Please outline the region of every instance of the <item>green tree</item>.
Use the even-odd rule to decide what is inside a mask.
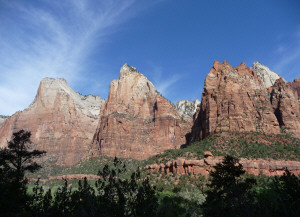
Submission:
[[[34,172],[41,168],[40,165],[33,161],[33,159],[41,156],[47,152],[43,151],[35,150],[30,150],[32,143],[30,139],[31,135],[31,132],[20,130],[20,131],[13,133],[12,139],[8,143],[8,147],[1,150],[1,154],[2,162],[1,160],[3,170],[11,174],[10,178],[14,181],[19,182],[26,181],[24,178],[25,172],[29,171],[30,172]]]
[[[122,174],[127,171],[125,164],[120,161],[119,159],[115,158],[114,161],[114,165],[111,169],[107,164],[99,174],[102,178],[97,181],[96,184],[99,196],[99,204],[101,212],[99,216],[114,216],[118,217],[125,216],[146,216],[150,217],[155,215],[158,205],[156,194],[156,188],[151,186],[149,182],[148,178],[142,179],[139,171],[133,172],[130,177],[131,178],[122,177]]]
[[[48,216],[52,216],[53,209],[52,208],[52,202],[53,198],[52,196],[51,189],[47,189],[49,190],[45,192],[42,186],[40,186],[39,182],[39,178],[35,183],[33,189],[33,194],[29,200],[28,201],[29,209],[30,207],[31,216],[35,217]]]
[[[300,178],[291,173],[286,169],[285,174],[279,177],[275,177],[275,192],[277,193],[278,205],[278,210],[277,212],[278,216],[292,216],[290,217],[296,216],[294,217],[299,216],[300,212]]]
[[[253,199],[252,200],[251,187],[255,184],[255,180],[251,178],[244,179],[242,176],[245,172],[242,166],[237,159],[230,156],[226,156],[222,162],[214,166],[214,171],[210,171],[210,182],[208,185],[209,189],[205,192],[207,196],[205,202],[202,206],[204,214],[204,216],[248,216],[250,212]]]
[[[30,146],[31,142],[30,139],[31,133],[23,130],[21,130],[12,134],[12,139],[8,143],[7,147],[0,150],[0,208],[2,216],[16,216],[25,215],[27,211],[27,202],[29,201],[29,197],[26,192],[27,188],[27,181],[24,175],[26,171],[33,172],[39,169],[40,167],[37,163],[33,162],[33,158],[39,157],[46,152],[35,150],[30,151]]]

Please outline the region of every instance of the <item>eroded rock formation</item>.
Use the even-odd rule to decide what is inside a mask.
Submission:
[[[290,82],[286,83],[283,79],[278,79],[273,86],[269,88],[269,90],[271,97],[271,103],[273,107],[276,116],[278,120],[279,125],[288,132],[292,133],[296,136],[300,138],[300,107],[299,94],[298,96],[299,91],[298,86],[299,88],[299,79],[294,81],[295,82]]]
[[[294,92],[297,92],[298,97],[298,101],[300,104],[300,78],[295,78],[293,82],[289,82],[290,85]]]
[[[103,155],[114,157],[114,156],[138,159],[145,159],[167,149],[173,149],[178,148],[186,142],[186,135],[190,130],[191,126],[191,122],[182,121],[180,116],[176,110],[175,106],[158,93],[153,84],[143,75],[134,68],[126,64],[122,66],[119,79],[111,82],[110,87],[109,96],[101,110],[100,115],[100,119],[95,136],[94,136],[91,154],[94,156]]]
[[[31,138],[32,142],[36,144],[36,149],[48,151],[46,157],[48,162],[55,164],[68,166],[74,164],[87,155],[89,146],[92,141],[93,136],[98,123],[100,107],[104,104],[104,100],[97,96],[87,95],[89,96],[83,96],[71,89],[64,79],[58,79],[44,78],[41,82],[36,96],[32,104],[26,109],[13,115],[4,122],[0,129],[0,144],[2,147],[7,145],[7,140],[10,140],[12,133],[21,129],[31,131],[32,135]]]
[[[267,66],[263,65],[258,62],[254,62],[252,67],[256,73],[262,80],[265,86],[265,88],[268,88],[274,85],[277,79],[282,78],[284,80],[280,75],[270,70]]]
[[[195,175],[200,174],[206,176],[208,176],[210,172],[217,163],[222,163],[224,157],[218,156],[214,157],[211,155],[209,155],[204,158],[199,160],[193,159],[189,159],[179,158],[175,160],[167,162],[166,164],[159,164],[161,165],[155,164],[149,165],[145,167],[146,170],[155,171],[165,173],[190,174]],[[286,168],[292,173],[296,175],[300,175],[300,162],[294,161],[265,160],[261,159],[247,159],[243,158],[238,161],[242,164],[244,171],[250,174],[258,175],[262,173],[268,176],[283,175]]]
[[[232,67],[225,60],[222,64],[215,60],[213,67],[206,77],[202,97],[201,104],[196,114],[192,134],[192,140],[202,139],[212,133],[223,131],[237,131],[241,132],[246,131],[258,131],[268,133],[280,133],[279,125],[272,108],[267,91],[262,81],[253,69],[249,68],[243,63],[236,67]]]
[[[178,112],[183,118],[193,118],[194,114],[196,113],[197,107],[200,103],[200,102],[197,98],[195,101],[187,100],[181,100],[176,103],[176,105],[175,105]]]

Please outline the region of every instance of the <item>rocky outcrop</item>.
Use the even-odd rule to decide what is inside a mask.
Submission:
[[[263,65],[258,62],[254,62],[252,67],[253,69],[256,73],[262,80],[266,88],[268,88],[274,85],[277,79],[282,78],[284,80],[281,76],[274,72],[270,70],[267,66]]]
[[[270,102],[268,94],[261,79],[254,70],[248,67],[243,63],[236,67],[232,67],[225,60],[222,64],[215,60],[213,67],[206,77],[202,97],[201,104],[195,116],[194,125],[192,131],[192,140],[202,139],[212,133],[223,131],[237,131],[241,132],[248,131],[257,131],[267,133],[280,133],[279,125]]]
[[[294,94],[297,93],[298,97],[298,101],[300,104],[300,78],[295,78],[293,82],[289,82],[290,85],[293,90]]]
[[[195,101],[185,100],[181,100],[176,103],[176,105],[175,105],[178,112],[183,118],[193,118],[193,117],[196,112],[197,107],[200,103],[200,102],[197,98]]]
[[[91,154],[94,156],[103,155],[114,157],[114,156],[138,159],[139,160],[147,158],[168,149],[175,149],[186,143],[186,139],[185,135],[190,131],[191,123],[182,121],[180,116],[176,110],[175,106],[158,93],[154,86],[145,76],[138,72],[135,68],[126,64],[122,66],[119,79],[111,82],[110,87],[109,96],[101,110],[100,115],[100,120],[93,141]]]
[[[0,143],[2,147],[7,145],[7,140],[10,140],[12,133],[21,129],[29,131],[32,133],[31,139],[34,144],[36,149],[47,151],[46,157],[48,162],[59,165],[69,166],[74,164],[87,155],[89,146],[92,141],[93,136],[98,123],[100,107],[104,104],[104,100],[97,96],[87,95],[89,96],[83,96],[71,89],[64,79],[60,79],[44,78],[41,82],[34,100],[32,104],[25,110],[16,113],[5,121],[0,130]]]
[[[300,110],[299,97],[298,92],[299,92],[297,80],[293,82],[286,83],[283,79],[278,79],[273,86],[269,88],[271,103],[272,105],[279,124],[282,128],[288,132],[293,133],[296,137],[300,138]]]
[[[91,174],[65,174],[67,175],[54,176],[50,176],[50,177],[46,179],[36,178],[29,178],[28,180],[31,182],[36,182],[38,179],[41,182],[56,181],[73,180],[84,180],[86,178],[88,180],[98,180],[102,177],[97,175]]]
[[[210,171],[212,171],[214,166],[222,162],[224,158],[219,156],[215,157],[209,155],[204,158],[199,160],[193,159],[189,159],[179,158],[175,160],[167,162],[166,164],[162,164],[158,165],[158,164],[147,165],[144,169],[151,171],[155,171],[168,174],[168,173],[187,174],[197,175],[202,174],[200,175],[208,176]],[[261,173],[268,176],[283,175],[286,168],[292,173],[296,175],[300,175],[300,162],[294,161],[265,160],[261,159],[247,159],[243,158],[238,161],[242,164],[243,168],[247,173],[257,175]]]
[[[0,115],[0,128],[1,126],[4,122],[9,116],[6,116]]]

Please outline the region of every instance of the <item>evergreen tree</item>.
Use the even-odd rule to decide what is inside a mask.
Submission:
[[[31,142],[30,139],[31,133],[23,130],[13,133],[12,139],[8,143],[8,147],[4,148],[0,150],[0,208],[2,216],[18,216],[25,215],[27,211],[26,204],[29,200],[26,190],[27,179],[24,177],[26,171],[33,172],[39,169],[40,167],[37,163],[33,162],[33,158],[39,157],[46,152],[35,150],[30,151],[30,146]]]
[[[202,205],[204,216],[246,216],[251,212],[251,204],[253,203],[252,196],[250,191],[251,187],[255,184],[255,180],[249,178],[245,179],[241,176],[245,173],[242,166],[238,161],[238,160],[230,156],[226,156],[221,164],[220,163],[214,166],[214,171],[211,171],[210,174],[211,181],[208,185],[209,189],[205,192],[207,195],[205,203]]]

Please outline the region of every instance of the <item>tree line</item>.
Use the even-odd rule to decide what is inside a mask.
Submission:
[[[158,189],[146,176],[142,176],[139,170],[132,172],[129,178],[121,178],[121,174],[127,171],[126,165],[116,157],[112,167],[107,165],[97,174],[102,177],[93,184],[89,183],[87,179],[79,180],[77,188],[69,187],[67,179],[57,190],[46,189],[40,184],[39,180],[35,182],[32,193],[28,193],[28,181],[25,176],[26,172],[35,172],[42,167],[33,160],[44,155],[44,151],[31,149],[30,132],[21,130],[14,133],[6,148],[0,149],[0,216],[32,216],[79,217],[98,216],[102,217],[177,216],[231,216],[300,216],[300,178],[286,170],[283,176],[275,177],[271,183],[261,184],[257,178],[246,174],[237,158],[226,156],[222,163],[216,165],[210,175],[206,188],[202,192],[205,197],[205,202],[200,204],[189,203],[179,196],[161,194],[165,189]]]

